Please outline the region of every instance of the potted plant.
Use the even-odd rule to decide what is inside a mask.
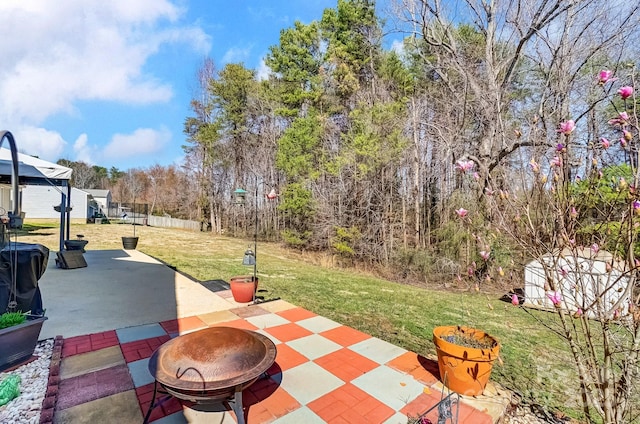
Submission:
[[[484,390],[489,379],[494,361],[498,358],[500,345],[496,339],[483,331],[469,327],[459,326],[439,326],[433,330],[433,340],[437,352],[439,369],[441,379],[448,388],[459,394],[473,396],[481,394]]]
[[[247,276],[235,276],[230,279],[230,286],[234,300],[239,303],[247,303],[254,300],[258,285],[259,278],[255,276],[249,275]]]
[[[136,234],[136,199],[142,192],[143,188],[140,181],[135,173],[130,170],[124,178],[126,186],[132,199],[131,218],[131,223],[133,230],[133,236],[123,236],[122,239],[123,248],[127,250],[136,248],[138,243],[139,238]],[[127,212],[123,211],[121,216],[124,222],[126,222],[128,218]]]
[[[20,312],[6,312],[0,315],[0,372],[26,361],[32,356],[35,349],[43,322],[47,319],[44,314],[40,316],[34,315],[24,314]]]

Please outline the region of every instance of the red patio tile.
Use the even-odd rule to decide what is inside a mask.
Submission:
[[[333,352],[313,361],[345,382],[349,382],[354,379],[379,366],[379,364],[349,349],[344,348]]]
[[[269,422],[281,417],[301,407],[300,403],[274,381],[270,379],[259,380],[243,392],[243,404],[248,410],[248,418],[247,422]]]
[[[346,347],[358,343],[367,339],[371,338],[371,336],[349,327],[345,326],[340,326],[333,329],[322,332],[320,335],[340,345]]]
[[[97,399],[105,397],[132,389],[133,385],[127,366],[123,364],[117,366],[101,370],[62,380],[59,385],[58,399],[56,406],[57,410],[61,410]]]
[[[118,345],[118,340],[115,330],[108,331],[87,335],[77,336],[64,339],[62,351],[62,357],[66,357],[78,354],[85,353],[101,349],[107,347]]]
[[[290,369],[309,361],[305,356],[296,351],[296,350],[285,344],[279,344],[277,347],[277,353],[274,365],[267,371],[270,375]]]
[[[349,383],[347,383],[333,391],[311,402],[307,406],[327,423],[381,423],[385,421],[394,414],[394,410],[385,405],[365,392]]]
[[[283,311],[277,312],[277,314],[286,319],[292,322],[294,322],[310,318],[317,316],[318,315],[303,308],[298,307],[290,309]]]
[[[170,340],[170,336],[167,335],[163,336],[157,337],[125,343],[120,346],[124,357],[127,363],[150,357],[157,348],[166,342]]]
[[[415,379],[428,386],[432,385],[438,381],[439,371],[438,373],[437,363],[435,363],[435,370],[432,363],[436,362],[419,355],[413,352],[408,352],[385,364],[392,368],[412,375]],[[433,374],[434,370],[436,375]]]
[[[493,419],[489,415],[474,408],[469,405],[465,404],[464,402],[460,402],[459,409],[458,424],[493,424]]]
[[[417,417],[424,413],[439,402],[441,400],[441,396],[440,392],[427,389],[428,393],[422,393],[402,408],[400,412],[409,417]],[[437,408],[427,414],[425,417],[434,422],[437,422],[438,415]]]
[[[265,329],[265,331],[272,335],[282,342],[287,342],[314,334],[306,329],[297,325],[297,324],[290,323]]]
[[[182,334],[189,331],[201,329],[207,327],[206,323],[196,316],[189,317],[181,318],[170,320],[164,321],[159,323],[162,327],[167,333],[178,333]]]

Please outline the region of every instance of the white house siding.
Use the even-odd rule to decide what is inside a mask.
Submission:
[[[10,185],[2,185],[0,188],[0,208],[4,209],[4,212],[9,212],[13,209],[12,196],[12,190]]]
[[[107,215],[110,204],[112,200],[111,194],[109,190],[89,189],[83,190],[91,195],[101,210],[100,212]]]
[[[53,207],[60,204],[61,200],[61,193],[55,187],[49,186],[28,185],[23,187],[22,192],[22,210],[25,214],[25,219],[34,218],[60,218],[60,213],[55,211]],[[85,219],[93,213],[89,208],[89,196],[86,192],[72,187],[71,194],[71,200],[72,210],[70,215],[71,219]],[[67,188],[57,187],[66,193]]]

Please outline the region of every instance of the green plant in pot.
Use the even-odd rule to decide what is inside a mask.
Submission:
[[[435,328],[433,332],[433,341],[436,347],[438,358],[438,363],[441,379],[448,388],[459,394],[473,396],[481,394],[484,390],[489,380],[493,364],[498,359],[500,346],[498,340],[481,330],[463,326],[441,326]]]
[[[17,325],[23,324],[27,319],[23,313],[19,312],[6,312],[0,315],[0,330],[11,327]]]
[[[25,314],[21,312],[6,312],[0,315],[0,371],[2,371],[25,362],[32,356],[35,349],[43,322],[47,319],[44,315],[40,316],[36,316]]]

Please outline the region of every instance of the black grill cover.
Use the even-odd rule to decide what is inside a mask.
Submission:
[[[24,312],[31,311],[32,314],[41,315],[43,311],[42,301],[38,282],[45,271],[48,263],[49,249],[43,245],[17,242],[10,242],[0,252],[0,313],[6,312],[9,301],[13,299],[13,285],[11,275],[11,270],[17,258],[16,277],[16,292],[17,310]]]

